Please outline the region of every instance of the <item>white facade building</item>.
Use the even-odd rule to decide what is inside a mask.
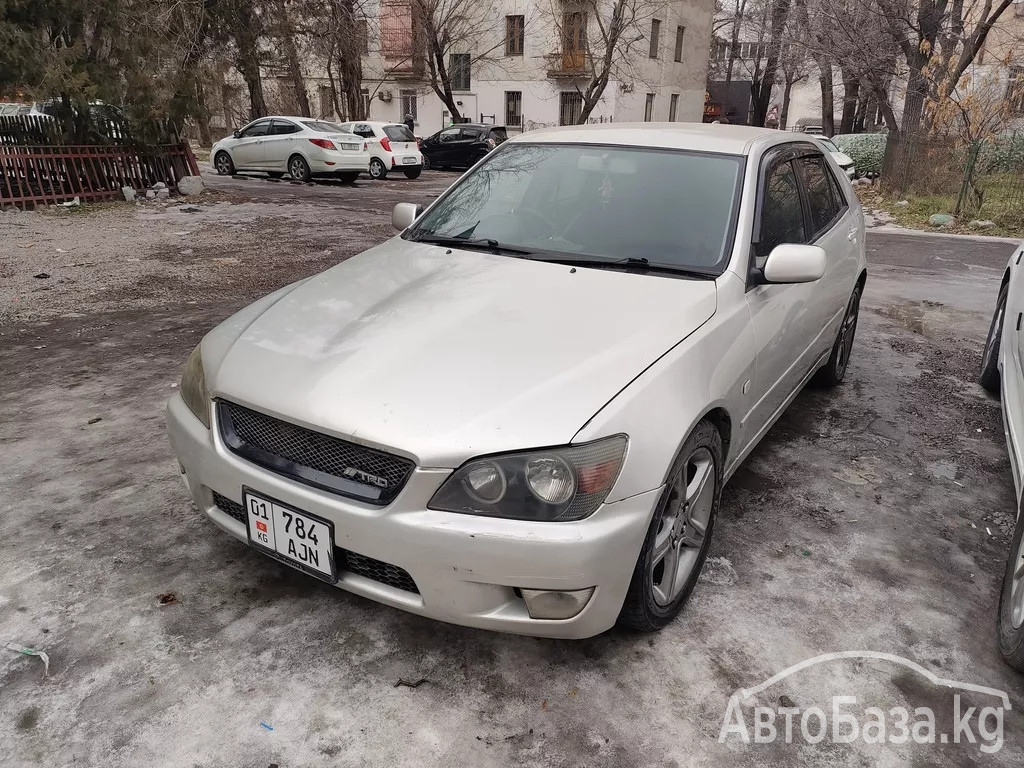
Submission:
[[[589,57],[603,52],[596,13],[609,19],[613,0],[577,4],[555,0],[482,0],[472,6],[475,15],[462,39],[449,47],[447,63],[457,106],[465,120],[505,125],[511,130],[524,130],[576,122],[588,79]],[[672,0],[653,2],[631,0],[627,5],[640,9],[630,37],[639,39],[617,60],[602,96],[589,121],[700,121],[702,113],[714,0]],[[364,82],[371,119],[400,121],[413,113],[417,135],[427,136],[451,123],[450,110],[429,85],[424,62],[411,53],[411,15],[404,0],[384,0],[368,8],[368,52],[363,58]],[[583,31],[566,31],[582,25]]]

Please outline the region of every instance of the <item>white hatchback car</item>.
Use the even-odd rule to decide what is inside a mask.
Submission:
[[[1020,266],[1024,255],[1024,242],[1012,254],[1004,272],[982,360],[980,383],[992,393],[1000,395],[1005,435],[1016,493],[1016,524],[1003,578],[998,611],[998,636],[1001,653],[1006,661],[1020,671],[1024,671],[1024,516],[1021,511],[1024,494],[1024,336],[1020,332],[1024,309],[1024,269]]]
[[[385,179],[390,171],[401,171],[409,179],[419,178],[423,165],[423,159],[415,136],[405,124],[370,121],[356,121],[341,124],[342,129],[364,138],[368,142],[371,156],[368,174],[375,179]]]
[[[315,176],[334,176],[346,182],[355,181],[359,174],[368,170],[370,161],[367,141],[343,131],[335,124],[308,118],[289,116],[270,116],[253,121],[232,135],[215,143],[211,151],[212,164],[220,175],[229,175],[238,171],[264,171],[274,178],[280,178],[286,173],[297,181],[308,181]]]
[[[391,218],[402,234],[315,276],[278,290],[210,330],[188,359],[179,391],[168,402],[168,433],[192,498],[215,525],[270,557],[347,590],[421,615],[470,626],[544,636],[583,638],[620,623],[641,630],[661,629],[681,610],[698,579],[712,536],[723,485],[809,380],[836,386],[846,375],[866,273],[863,214],[848,181],[819,145],[795,133],[733,126],[644,123],[577,126],[528,132],[503,143],[426,209],[399,203]]]

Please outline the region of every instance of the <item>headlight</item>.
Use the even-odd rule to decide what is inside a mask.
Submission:
[[[180,386],[181,396],[188,407],[206,427],[210,428],[210,399],[206,384],[202,361],[200,346],[197,346],[187,359]]]
[[[468,514],[537,521],[574,521],[588,517],[602,504],[616,481],[623,462],[628,440],[623,434],[581,445],[514,453],[471,460],[457,470],[435,494],[427,506],[432,509]]]

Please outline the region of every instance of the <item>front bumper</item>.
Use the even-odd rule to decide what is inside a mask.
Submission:
[[[617,619],[661,488],[605,505],[588,519],[574,523],[540,523],[504,520],[428,510],[425,506],[451,470],[416,469],[397,498],[388,507],[375,507],[304,486],[244,461],[226,450],[215,428],[207,431],[176,393],[167,405],[167,431],[193,500],[215,524],[239,540],[247,543],[246,526],[214,505],[213,492],[241,504],[243,485],[335,523],[335,547],[405,569],[416,584],[418,594],[342,570],[337,586],[388,605],[431,618],[467,626],[546,637],[587,638],[609,629]],[[578,590],[596,586],[593,596],[577,617],[563,620],[531,619],[517,589]]]

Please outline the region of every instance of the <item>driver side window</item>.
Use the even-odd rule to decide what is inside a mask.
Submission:
[[[460,128],[451,128],[441,132],[438,137],[439,142],[446,143],[454,141],[459,138]]]
[[[807,242],[806,237],[803,212],[796,176],[791,161],[777,163],[770,171],[765,186],[760,221],[760,237],[755,249],[759,268],[763,265],[763,261],[776,246],[783,243],[803,244]]]
[[[270,124],[270,121],[262,121],[253,124],[241,132],[241,138],[249,138],[267,135]]]

